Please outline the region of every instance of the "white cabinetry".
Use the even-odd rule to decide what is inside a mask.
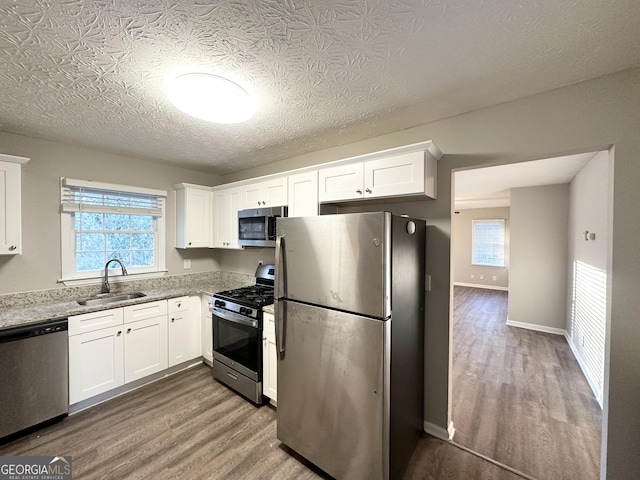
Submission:
[[[204,293],[201,298],[201,317],[202,325],[201,323],[202,343],[202,355],[206,363],[212,366],[213,360],[213,331],[212,324],[213,326],[212,316],[210,309],[212,306],[212,296]]]
[[[286,176],[242,186],[241,188],[242,198],[242,209],[282,206],[287,205],[287,177]]]
[[[167,369],[167,300],[156,301],[69,317],[69,402],[73,404],[160,371]]]
[[[417,150],[411,146],[367,155],[319,169],[319,202],[336,202],[361,199],[412,196],[425,196],[436,199],[436,163],[441,154],[433,144],[424,147],[421,143],[421,148]]]
[[[200,338],[201,334],[200,307],[200,297],[183,297],[168,299],[168,366],[171,367],[181,363],[201,356],[201,349]]]
[[[176,194],[176,248],[196,248],[209,247],[211,242],[211,189],[208,187],[183,183],[173,186]]]
[[[124,384],[124,355],[123,312],[121,308],[101,312],[97,312],[69,317],[69,403],[73,404],[120,386]]]
[[[269,398],[273,404],[277,404],[277,357],[274,315],[266,312],[263,315],[263,394]]]
[[[238,212],[241,208],[241,187],[235,187],[233,188],[221,189],[213,191],[213,211],[212,248],[242,249],[238,244]]]
[[[306,172],[290,175],[288,178],[288,217],[318,216],[318,170],[313,171]]]
[[[167,300],[127,306],[123,308],[125,336],[124,345],[124,376],[125,384],[168,368],[167,341]]]
[[[21,164],[26,163],[29,159],[21,157],[0,154],[0,255],[22,254],[21,216]]]

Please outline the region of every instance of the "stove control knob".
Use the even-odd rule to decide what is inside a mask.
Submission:
[[[251,315],[253,312],[253,310],[249,308],[246,308],[245,310],[245,314],[247,315]]]
[[[240,307],[239,313],[241,314],[245,314],[247,310],[245,307]]]
[[[225,306],[225,302],[218,300],[217,300],[214,302],[214,306],[219,307],[223,307]]]

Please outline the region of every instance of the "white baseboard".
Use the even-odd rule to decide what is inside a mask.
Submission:
[[[566,331],[563,329],[552,327],[515,321],[507,319],[506,324],[508,326],[516,327],[531,330],[547,333],[566,336]]]
[[[585,363],[579,351],[572,338],[565,331],[565,337],[570,347],[572,352],[582,371],[593,393],[602,410],[603,407],[603,394],[598,388],[596,384],[592,379],[587,368]]]
[[[453,282],[454,287],[455,286],[459,286],[486,289],[504,291],[508,291],[509,289],[508,287],[498,286],[493,285],[475,284],[459,282]]]
[[[455,429],[452,421],[450,421],[447,429],[441,427],[429,422],[424,421],[424,431],[429,434],[437,438],[441,439],[445,441],[451,441],[455,433]]]

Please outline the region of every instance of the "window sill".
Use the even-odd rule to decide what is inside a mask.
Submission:
[[[168,270],[162,270],[154,272],[136,273],[131,273],[125,276],[112,273],[109,274],[109,283],[113,284],[152,278],[157,278],[165,276]],[[56,282],[66,285],[64,286],[80,286],[101,284],[104,278],[102,275],[97,277],[79,278],[66,278],[60,279]]]

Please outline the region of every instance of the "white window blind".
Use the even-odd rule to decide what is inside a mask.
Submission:
[[[493,219],[491,220],[472,220],[472,265],[503,267],[505,266],[505,219]]]

